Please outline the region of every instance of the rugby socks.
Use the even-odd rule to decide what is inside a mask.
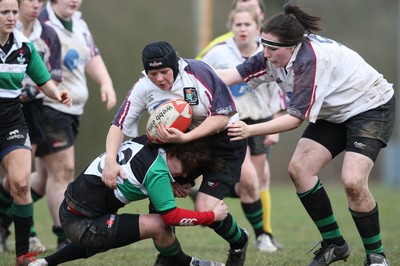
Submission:
[[[33,220],[33,211],[34,209],[32,201],[30,204],[20,205],[13,202],[12,207],[13,218],[15,230],[15,238],[16,256],[18,257],[27,253],[29,249],[29,238],[30,228],[32,224]]]
[[[378,204],[369,212],[358,212],[354,211],[349,208],[351,214],[360,235],[365,249],[366,255],[373,253],[383,254],[383,247],[381,239],[379,219]]]
[[[61,264],[62,263],[74,260],[79,259],[87,258],[98,253],[93,253],[93,252],[89,255],[90,251],[89,253],[87,250],[72,243],[70,243],[57,251],[48,256],[44,258],[48,264],[48,266],[57,265]]]
[[[39,193],[36,193],[31,187],[31,195],[33,202],[35,202],[42,198],[44,196],[37,194]],[[33,223],[31,228],[30,229],[30,237],[36,237],[37,235],[36,228],[34,227],[34,223]]]
[[[344,245],[344,240],[341,233],[340,229],[336,221],[329,198],[319,179],[315,186],[310,190],[304,193],[297,194],[312,220],[313,220],[319,231],[321,235],[323,240],[329,244],[334,244],[340,246]]]
[[[260,191],[260,199],[262,204],[263,212],[262,218],[263,222],[263,227],[264,231],[272,235],[271,218],[271,200],[270,193],[269,189],[264,189]]]
[[[247,241],[247,236],[244,232],[238,225],[231,215],[232,214],[228,213],[228,216],[222,221],[215,222],[208,226],[209,227],[214,230],[217,234],[227,241],[232,249],[238,249],[243,248]]]
[[[245,203],[241,202],[242,208],[246,217],[251,225],[253,229],[256,236],[257,237],[260,235],[264,234],[265,232],[263,228],[263,223],[262,219],[263,215],[263,210],[261,201],[260,199],[252,203]]]
[[[160,247],[155,245],[156,249],[160,252],[161,255],[171,258],[176,264],[177,265],[189,265],[191,261],[191,257],[185,254],[182,249],[180,244],[177,238],[175,238],[175,242],[170,246],[165,248]]]

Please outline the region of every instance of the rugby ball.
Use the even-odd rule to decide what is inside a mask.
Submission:
[[[185,100],[181,99],[173,99],[165,102],[158,106],[150,116],[147,122],[146,129],[146,133],[149,140],[154,143],[162,143],[162,141],[158,139],[157,131],[156,130],[159,123],[164,124],[166,128],[175,128],[183,132],[184,132],[189,128],[191,121],[192,115],[192,111],[191,107]]]

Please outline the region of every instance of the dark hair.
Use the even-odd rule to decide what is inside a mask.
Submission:
[[[308,34],[314,31],[318,31],[323,30],[318,26],[318,22],[322,19],[319,17],[310,15],[303,11],[299,6],[286,3],[283,7],[285,13],[280,13],[275,15],[270,19],[263,24],[261,28],[261,33],[270,33],[274,35],[278,38],[280,42],[287,44],[295,45],[300,42],[301,42],[304,37],[304,34]]]
[[[206,167],[211,168],[217,171],[222,169],[223,163],[221,159],[216,157],[211,151],[209,147],[205,141],[200,139],[186,143],[176,144],[169,144],[163,145],[168,157],[175,157],[182,162],[182,166],[187,173],[191,173]]]

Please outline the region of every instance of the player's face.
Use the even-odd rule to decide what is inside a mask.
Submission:
[[[0,1],[0,40],[5,42],[8,38],[8,35],[13,32],[14,29],[18,18],[19,9],[17,0],[4,0]],[[7,38],[7,39],[3,40],[3,38]]]
[[[149,70],[147,74],[150,80],[158,87],[162,90],[168,90],[172,87],[174,80],[173,76],[173,72],[171,68],[163,68],[161,69],[153,70]]]
[[[258,27],[257,22],[253,20],[252,16],[249,12],[243,11],[245,12],[240,12],[235,15],[232,25],[231,29],[234,35],[234,38],[236,43],[239,47],[247,45],[254,43],[255,38],[258,34]]]
[[[172,176],[175,177],[182,176],[180,177],[185,177],[187,176],[187,172],[184,169],[182,165],[182,162],[175,157],[167,157],[167,164]]]
[[[58,0],[57,3],[52,4],[53,7],[56,14],[63,19],[68,20],[69,20],[74,13],[78,10],[81,4],[82,0]]]
[[[294,47],[278,47],[265,45],[263,50],[264,54],[264,57],[276,67],[278,68],[283,67],[285,67],[288,63],[293,53],[294,49]],[[275,42],[280,42],[279,39],[275,36],[269,33],[262,33],[261,37],[269,40]]]
[[[44,2],[44,0],[22,0],[20,6],[20,10],[19,19],[22,21],[31,22],[35,20],[39,15],[39,14]]]

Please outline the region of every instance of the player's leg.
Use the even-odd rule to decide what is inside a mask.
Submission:
[[[346,121],[347,133],[347,145],[342,170],[342,181],[344,185],[349,204],[349,209],[359,233],[364,246],[366,257],[365,265],[390,265],[384,253],[384,247],[382,243],[379,216],[378,205],[368,187],[368,179],[371,170],[381,149],[387,145],[394,126],[395,116],[395,101],[393,97],[389,102],[376,108],[356,116]]]
[[[23,265],[31,260],[31,255],[28,253],[29,249],[29,234],[31,225],[33,221],[33,204],[30,192],[29,176],[31,171],[31,164],[25,162],[30,162],[31,158],[31,151],[27,149],[23,149],[19,148],[12,151],[5,156],[1,162],[2,167],[5,169],[10,185],[10,191],[13,198],[12,209],[15,237],[16,265]]]
[[[59,207],[64,198],[64,193],[69,183],[73,180],[74,172],[74,146],[69,147],[69,148],[41,157],[41,159],[46,168],[47,172],[46,193],[48,206],[53,222],[52,232],[57,236],[57,250],[68,242],[67,238],[61,226],[58,213]]]
[[[320,232],[322,238],[321,247],[318,251],[314,252],[315,256],[309,265],[326,265],[338,260],[346,260],[350,253],[349,248],[342,235],[331,205],[330,199],[317,175],[332,159],[344,149],[345,143],[345,127],[324,121],[318,121],[314,124],[309,124],[298,144],[289,165],[289,174],[295,186],[297,194],[307,212]]]

